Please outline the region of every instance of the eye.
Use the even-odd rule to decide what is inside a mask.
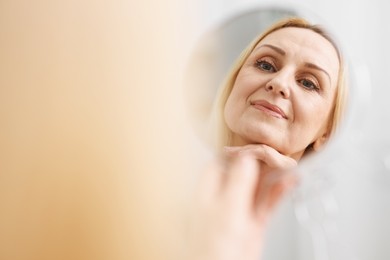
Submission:
[[[257,60],[255,66],[256,64],[256,67],[264,71],[269,72],[276,72],[276,70],[274,66],[275,65],[273,65],[269,62],[265,60]]]
[[[304,88],[308,90],[319,91],[320,89],[317,84],[313,82],[314,81],[306,78],[304,78],[297,81],[304,87]]]

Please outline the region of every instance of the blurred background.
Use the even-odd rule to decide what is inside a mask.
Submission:
[[[188,90],[190,107],[195,119],[194,130],[200,136],[204,136],[205,130],[203,122],[215,93],[215,88],[226,73],[231,63],[254,36],[274,21],[286,16],[297,15],[302,16],[313,22],[325,25],[338,40],[348,60],[351,80],[351,97],[346,121],[341,132],[321,156],[303,164],[302,171],[306,174],[300,188],[280,207],[270,228],[263,259],[365,259],[390,259],[390,228],[387,223],[390,218],[390,142],[389,133],[390,127],[389,102],[390,90],[387,80],[389,69],[390,52],[387,47],[390,41],[389,16],[390,5],[377,0],[371,1],[359,0],[352,3],[344,0],[335,1],[309,0],[292,1],[278,0],[270,1],[230,0],[200,1],[196,24],[191,28],[194,32],[190,46],[195,54],[189,58],[189,86],[194,82],[202,91],[191,86]],[[207,75],[199,79],[197,75]]]
[[[179,209],[177,205],[182,193],[181,173],[186,171],[185,143],[186,121],[183,111],[180,78],[181,53],[178,38],[178,31],[181,25],[179,6],[175,1],[104,1],[0,0],[0,260],[31,260],[172,259],[178,254],[179,236]]]

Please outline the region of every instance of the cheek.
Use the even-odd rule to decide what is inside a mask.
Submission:
[[[248,75],[244,76],[243,74],[241,77],[237,77],[237,79],[233,87],[228,99],[229,102],[234,103],[233,105],[240,105],[246,102],[251,95],[259,88],[258,79],[257,81],[255,77]]]
[[[320,135],[324,134],[327,128],[331,107],[327,104],[317,105],[321,102],[314,102],[311,104],[306,102],[305,104],[300,106],[299,109],[297,107],[297,117],[298,121],[302,124],[302,128],[306,129],[306,133],[311,132],[314,136],[318,137]]]
[[[246,88],[242,87],[242,85],[235,84],[225,104],[224,111],[224,117],[226,122],[230,128],[234,128],[242,114],[243,114],[246,107],[246,103],[249,95],[248,91],[246,91]]]
[[[223,110],[225,120],[228,125],[231,126],[236,121],[238,117],[238,113],[240,112],[237,105],[238,101],[236,96],[234,92],[232,90],[232,92],[229,96],[226,103],[225,102],[224,112]]]

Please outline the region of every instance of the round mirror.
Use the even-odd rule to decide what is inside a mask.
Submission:
[[[315,24],[324,24],[318,17],[289,8],[273,7],[259,7],[242,12],[227,19],[204,35],[200,40],[190,60],[185,79],[186,93],[191,117],[196,131],[203,140],[208,140],[208,122],[219,87],[241,53],[255,38],[276,22],[284,18],[293,17],[301,17]],[[337,157],[337,147],[332,145],[332,149],[323,149],[329,152],[314,157],[314,160],[305,160],[301,170],[312,178],[305,178],[304,186],[295,193],[294,209],[289,209],[278,216],[278,227],[273,227],[273,238],[285,245],[285,251],[280,253],[277,244],[269,243],[267,254],[270,259],[293,259],[294,243],[294,234],[299,233],[294,227],[295,220],[307,228],[311,232],[322,224],[316,222],[317,214],[322,221],[327,213],[332,215],[336,211],[335,200],[332,194],[328,192],[326,174],[335,165],[329,163]],[[312,242],[313,252],[323,254],[314,246],[320,233],[313,233]],[[326,212],[322,211],[322,207],[328,207]],[[307,200],[311,196],[316,201]],[[296,219],[291,218],[292,211]],[[334,144],[334,137],[332,136],[332,144]],[[352,94],[357,94],[354,89]],[[321,191],[326,191],[322,195]],[[343,119],[342,126],[345,123]]]

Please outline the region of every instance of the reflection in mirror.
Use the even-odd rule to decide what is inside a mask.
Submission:
[[[232,127],[233,122],[229,119],[232,111],[216,111],[216,105],[222,107],[217,109],[224,110],[226,105],[237,105],[233,101],[227,102],[232,89],[238,89],[233,86],[242,67],[257,55],[257,50],[262,40],[262,32],[266,37],[269,32],[264,32],[270,25],[289,17],[306,17],[293,9],[283,9],[279,7],[267,8],[262,7],[245,12],[230,18],[215,29],[206,34],[199,43],[192,56],[187,70],[186,81],[187,99],[195,128],[200,135],[210,143],[217,143],[217,147],[228,145],[234,145],[232,141],[233,135]],[[345,110],[348,95],[347,82],[347,71],[344,59],[339,44],[326,28],[321,32],[323,28],[320,24],[317,28],[311,28],[333,45],[340,64],[332,71],[326,67],[331,66],[329,57],[330,53],[322,53],[329,58],[322,65],[325,69],[319,67],[312,79],[296,77],[296,82],[303,82],[317,88],[320,92],[326,90],[324,93],[320,93],[322,97],[329,95],[330,106],[329,117],[322,120],[329,122],[324,142],[329,139],[330,135],[334,135],[342,120]],[[225,124],[230,133],[223,133],[230,136],[221,137],[226,140],[216,140],[221,138],[220,128],[215,134],[215,121],[215,116]],[[330,79],[330,72],[334,72],[333,85],[337,87],[335,92],[328,91],[327,86],[321,77],[325,75]],[[318,43],[314,40],[306,44],[314,46]],[[314,137],[309,148],[315,148]],[[247,141],[255,138],[246,136]],[[252,143],[256,143],[260,140],[251,140]],[[307,25],[298,25],[294,27],[304,27]],[[321,48],[317,50],[313,47],[313,51],[318,52]],[[318,53],[316,59],[321,60]],[[267,61],[260,61],[265,63],[272,65]],[[321,69],[324,73],[319,77]],[[216,112],[221,114],[211,115]],[[284,137],[287,141],[289,137]],[[303,88],[308,90],[307,86]]]
[[[187,99],[189,106],[190,114],[193,119],[194,125],[198,133],[205,139],[208,118],[211,112],[216,93],[222,81],[239,55],[249,43],[269,26],[275,22],[283,18],[296,16],[299,14],[295,10],[270,7],[266,8],[262,7],[257,9],[252,9],[234,16],[222,23],[214,29],[205,34],[201,39],[193,52],[192,57],[189,63],[185,80],[185,84],[188,98]]]
[[[331,34],[322,28],[295,17],[302,17],[295,11],[277,8],[263,8],[238,15],[204,37],[201,42],[188,69],[187,86],[191,112],[197,132],[208,142],[214,143],[217,150],[234,157],[242,153],[251,154],[259,161],[262,176],[291,167],[291,161],[299,161],[319,152],[338,129],[343,117],[348,91],[344,58],[337,43]],[[285,244],[289,244],[283,252],[276,252],[277,245],[269,242],[264,254],[265,259],[292,259],[293,252],[298,246],[294,240],[294,234],[298,232],[292,229],[290,214],[294,211],[296,221],[307,229],[308,236],[311,241],[313,259],[326,259],[329,255],[326,234],[332,233],[333,242],[337,235],[332,219],[338,211],[338,206],[332,194],[327,188],[328,183],[324,174],[316,174],[323,165],[318,166],[319,155],[315,160],[304,160],[316,163],[307,163],[301,168],[306,182],[295,191],[293,207],[284,212],[283,221],[276,225],[270,237],[275,236]],[[315,198],[314,202],[309,197]]]

